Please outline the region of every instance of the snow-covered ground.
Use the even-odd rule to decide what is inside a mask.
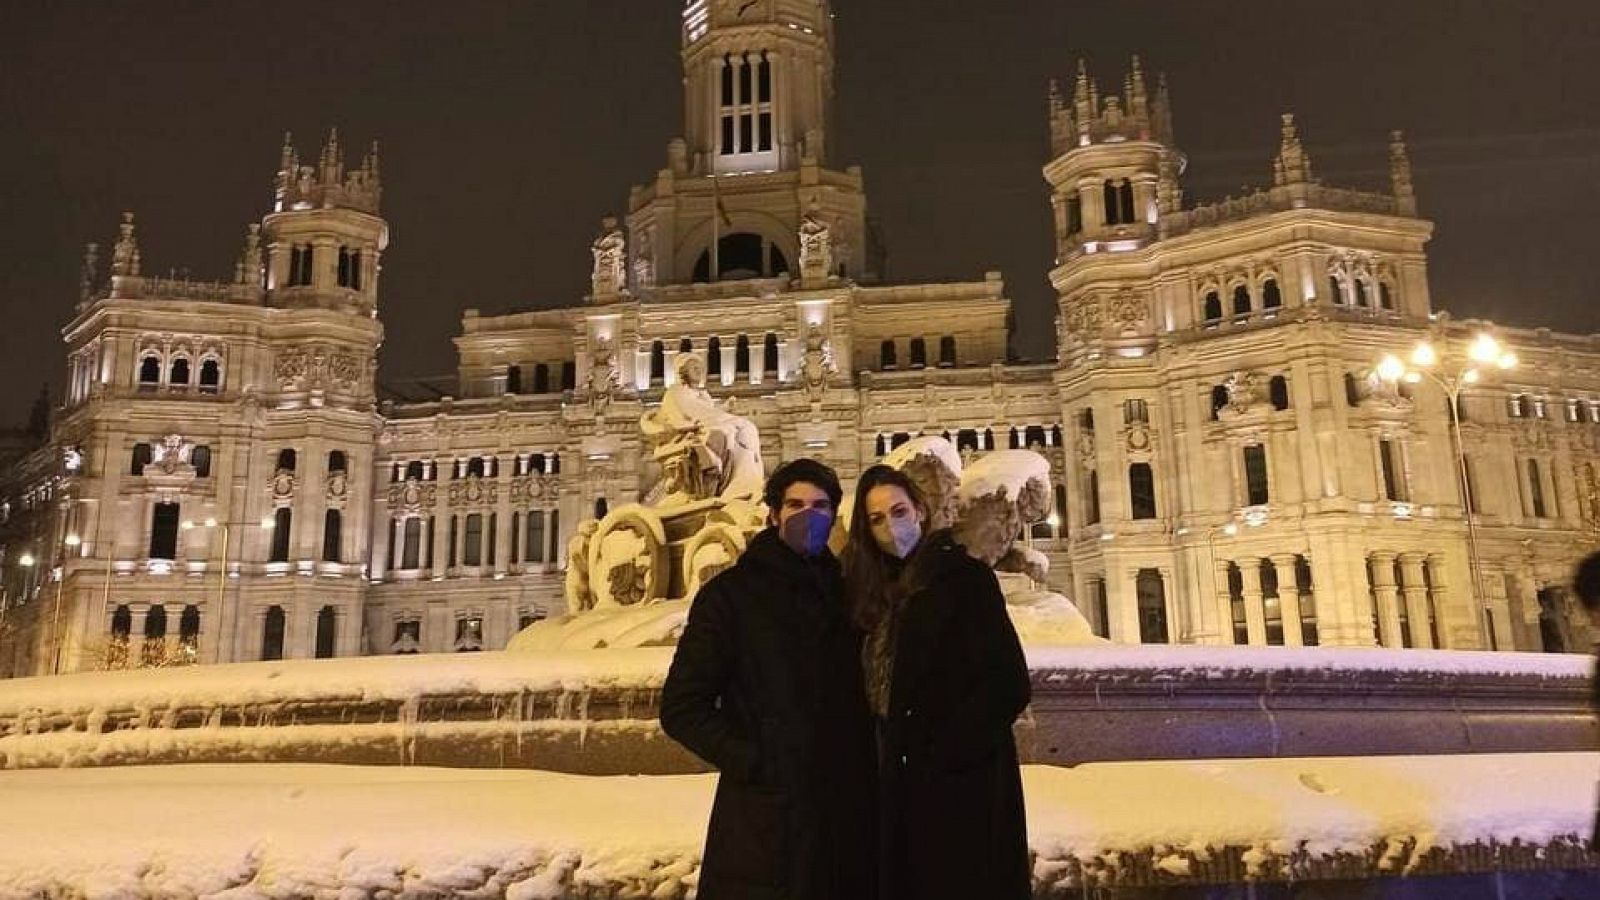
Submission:
[[[526,771],[278,765],[218,765],[0,772],[0,898],[72,897],[223,896],[231,898],[448,895],[528,899],[584,896],[682,899],[695,881],[713,776],[587,778]],[[1177,878],[1222,847],[1243,848],[1247,866],[1269,865],[1293,854],[1378,853],[1378,870],[1398,873],[1430,847],[1518,841],[1536,845],[1578,839],[1592,823],[1600,753],[1110,763],[1068,769],[1029,767],[1024,771],[1036,880],[1056,885],[1074,871],[1112,871],[1130,854],[1150,854],[1157,868]]]

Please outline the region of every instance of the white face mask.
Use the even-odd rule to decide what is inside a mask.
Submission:
[[[901,559],[908,557],[920,542],[922,535],[920,519],[910,516],[888,520],[886,528],[874,528],[873,533],[875,541],[882,551]]]

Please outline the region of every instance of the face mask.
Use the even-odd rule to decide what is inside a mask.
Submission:
[[[805,509],[791,515],[780,524],[780,537],[790,548],[803,557],[815,557],[826,549],[833,522],[832,516],[814,509]]]
[[[887,536],[875,530],[873,537],[882,551],[904,560],[915,549],[922,537],[920,520],[909,517],[889,520]]]

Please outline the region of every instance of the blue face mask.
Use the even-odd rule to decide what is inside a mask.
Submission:
[[[779,535],[783,542],[798,554],[807,558],[819,555],[826,549],[834,518],[826,513],[813,509],[805,509],[791,515],[780,524]]]

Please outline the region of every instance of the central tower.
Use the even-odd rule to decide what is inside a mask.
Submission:
[[[669,143],[668,164],[651,184],[632,190],[627,221],[628,288],[641,298],[661,286],[799,276],[801,232],[829,234],[828,277],[867,281],[876,279],[875,253],[867,246],[866,207],[859,167],[830,170],[828,152],[833,90],[833,23],[828,0],[687,0],[681,13],[685,135]]]

